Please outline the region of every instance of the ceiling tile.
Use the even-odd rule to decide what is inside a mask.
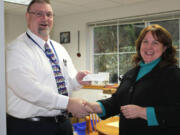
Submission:
[[[68,15],[70,14],[74,14],[86,12],[91,12],[95,10],[100,10],[105,9],[122,6],[124,5],[133,4],[140,2],[149,1],[147,0],[51,0],[51,2],[53,9],[55,13],[55,15],[60,16]],[[5,5],[5,12],[11,13],[14,14],[24,14],[26,10],[27,7],[23,5],[14,4],[5,2],[4,1]]]

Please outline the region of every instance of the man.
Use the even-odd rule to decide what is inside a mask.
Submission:
[[[7,98],[8,102],[7,113],[7,131],[8,135],[72,135],[72,126],[67,116],[67,111],[72,113],[75,117],[82,117],[90,113],[91,109],[85,106],[86,101],[75,98],[70,98],[71,90],[78,89],[83,85],[90,83],[88,82],[83,82],[82,79],[88,72],[77,72],[72,63],[72,61],[66,50],[58,43],[49,38],[49,34],[53,26],[53,11],[51,6],[49,0],[32,0],[27,9],[26,15],[27,25],[28,27],[27,32],[21,35],[7,47],[7,53]]]

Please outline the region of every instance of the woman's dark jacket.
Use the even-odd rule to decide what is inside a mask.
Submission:
[[[176,66],[170,66],[160,67],[159,63],[153,70],[144,76],[136,82],[136,78],[140,67],[136,67],[129,71],[124,75],[122,80],[115,94],[113,94],[111,98],[105,99],[100,101],[104,106],[106,112],[106,116],[101,119],[104,119],[116,115],[120,114],[120,122],[119,127],[120,135],[180,135],[180,69]],[[142,107],[154,107],[157,120],[158,120],[159,126],[147,126],[147,121],[143,119],[139,118],[133,119],[126,119],[120,111],[120,106],[127,105],[129,104],[138,105]]]

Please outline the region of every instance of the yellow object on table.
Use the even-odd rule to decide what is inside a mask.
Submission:
[[[115,84],[111,85],[87,85],[82,88],[87,89],[97,89],[95,90],[99,89],[104,91],[102,92],[106,94],[111,94],[115,93],[118,86],[118,84]]]
[[[105,120],[101,120],[101,121],[97,123],[96,127],[96,131],[97,130],[99,135],[119,135],[119,116],[113,116],[115,117],[111,117]]]

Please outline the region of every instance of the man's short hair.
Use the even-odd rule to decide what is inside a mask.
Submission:
[[[29,12],[31,7],[34,3],[44,3],[51,4],[50,1],[51,0],[32,0],[29,4],[27,8],[27,12]]]

